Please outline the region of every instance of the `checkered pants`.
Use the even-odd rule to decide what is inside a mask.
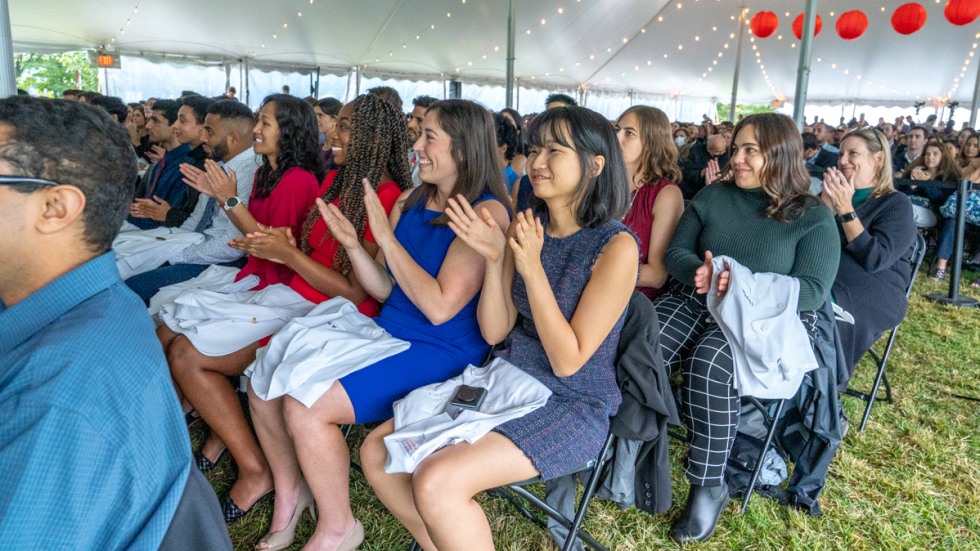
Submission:
[[[734,364],[730,346],[718,325],[711,319],[705,303],[705,295],[697,295],[693,288],[675,284],[668,293],[654,303],[661,326],[661,345],[664,358],[673,373],[680,370],[683,375],[681,398],[690,447],[685,469],[688,478],[693,486],[715,486],[723,484],[725,466],[736,435],[740,410],[739,396],[734,387]],[[799,313],[813,344],[816,326],[816,313],[811,311]]]

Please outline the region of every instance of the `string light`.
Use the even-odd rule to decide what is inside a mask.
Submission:
[[[130,14],[126,19],[124,25],[121,26],[118,32],[118,36],[125,36],[125,28],[131,26],[132,20],[139,12],[139,7],[142,0],[137,0]],[[115,44],[117,41],[117,35],[113,35],[110,39],[110,43]]]

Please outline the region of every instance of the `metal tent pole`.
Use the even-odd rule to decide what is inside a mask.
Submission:
[[[980,63],[976,63],[976,72],[977,74],[974,86],[973,96],[971,102],[969,125],[970,128],[976,128],[978,110],[980,110]]]
[[[9,12],[8,0],[0,0],[0,96],[5,97],[17,94],[16,78],[14,64],[14,59],[12,41],[11,22]]]
[[[734,122],[737,100],[738,85],[740,70],[741,56],[745,32],[746,14],[746,8],[743,4],[739,9],[740,10],[739,21],[739,33],[735,57],[735,64],[733,78],[731,99],[729,117],[729,122]]]
[[[508,0],[508,30],[506,68],[506,107],[513,108],[515,104],[514,97],[514,73],[515,51],[515,28],[516,22],[513,9],[513,0]]]
[[[817,0],[806,0],[800,52],[794,101],[794,113],[793,117],[799,127],[803,125],[804,110],[806,103],[812,51],[812,43],[815,28],[816,10]]]
[[[965,232],[965,221],[966,203],[964,199],[969,192],[970,184],[969,180],[963,178],[959,184],[957,208],[955,220],[946,221],[955,223],[953,254],[951,259],[952,271],[948,295],[938,294],[931,294],[926,297],[935,302],[948,305],[971,307],[980,307],[980,302],[973,298],[961,296],[959,292],[960,279],[962,271],[963,251]]]

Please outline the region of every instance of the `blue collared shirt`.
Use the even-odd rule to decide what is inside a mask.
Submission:
[[[191,461],[188,435],[160,345],[141,301],[120,281],[112,252],[91,260],[50,283],[8,309],[0,302],[0,541],[9,549],[157,549],[165,536],[187,482]]]

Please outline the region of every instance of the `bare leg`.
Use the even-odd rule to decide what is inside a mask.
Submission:
[[[538,476],[538,472],[523,452],[512,441],[497,433],[491,432],[473,444],[462,443],[443,448],[423,461],[412,476],[413,495],[417,510],[424,522],[429,536],[440,551],[465,550],[493,550],[494,546],[489,524],[481,507],[473,498],[477,493],[506,484]]]
[[[257,396],[249,383],[248,388],[249,403],[254,427],[263,451],[271,469],[274,485],[276,489],[273,518],[268,532],[278,532],[286,528],[295,511],[303,478],[295,452],[293,438],[288,434],[283,413],[284,397],[266,401]]]
[[[166,324],[161,323],[156,329],[156,333],[161,343],[165,357],[168,356],[170,347],[174,340],[179,335],[169,329]],[[172,377],[172,382],[176,393],[183,409],[184,413],[188,413],[193,409],[186,400],[182,391],[176,381]]]
[[[383,438],[394,431],[394,420],[389,420],[371,432],[362,445],[360,454],[362,471],[378,497],[388,509],[411,533],[421,547],[427,551],[437,551],[436,545],[432,542],[424,523],[416,508],[412,486],[412,475],[403,473],[388,474],[384,471],[388,455]]]
[[[254,358],[258,344],[254,343],[243,349],[226,356],[216,357],[203,356],[185,337],[181,336],[173,340],[168,353],[171,373],[189,401],[217,435],[227,446],[238,466],[239,476],[228,494],[238,507],[247,510],[261,497],[273,488],[273,483],[267,462],[257,441],[248,426],[239,401],[231,384],[227,381],[227,376],[240,375]]]
[[[300,467],[318,505],[319,516],[316,530],[304,548],[308,550],[333,550],[349,535],[355,524],[349,501],[349,475],[350,455],[346,441],[338,425],[354,423],[355,419],[353,407],[342,385],[338,381],[310,408],[288,396],[283,398],[283,409],[286,425],[293,439]]]

